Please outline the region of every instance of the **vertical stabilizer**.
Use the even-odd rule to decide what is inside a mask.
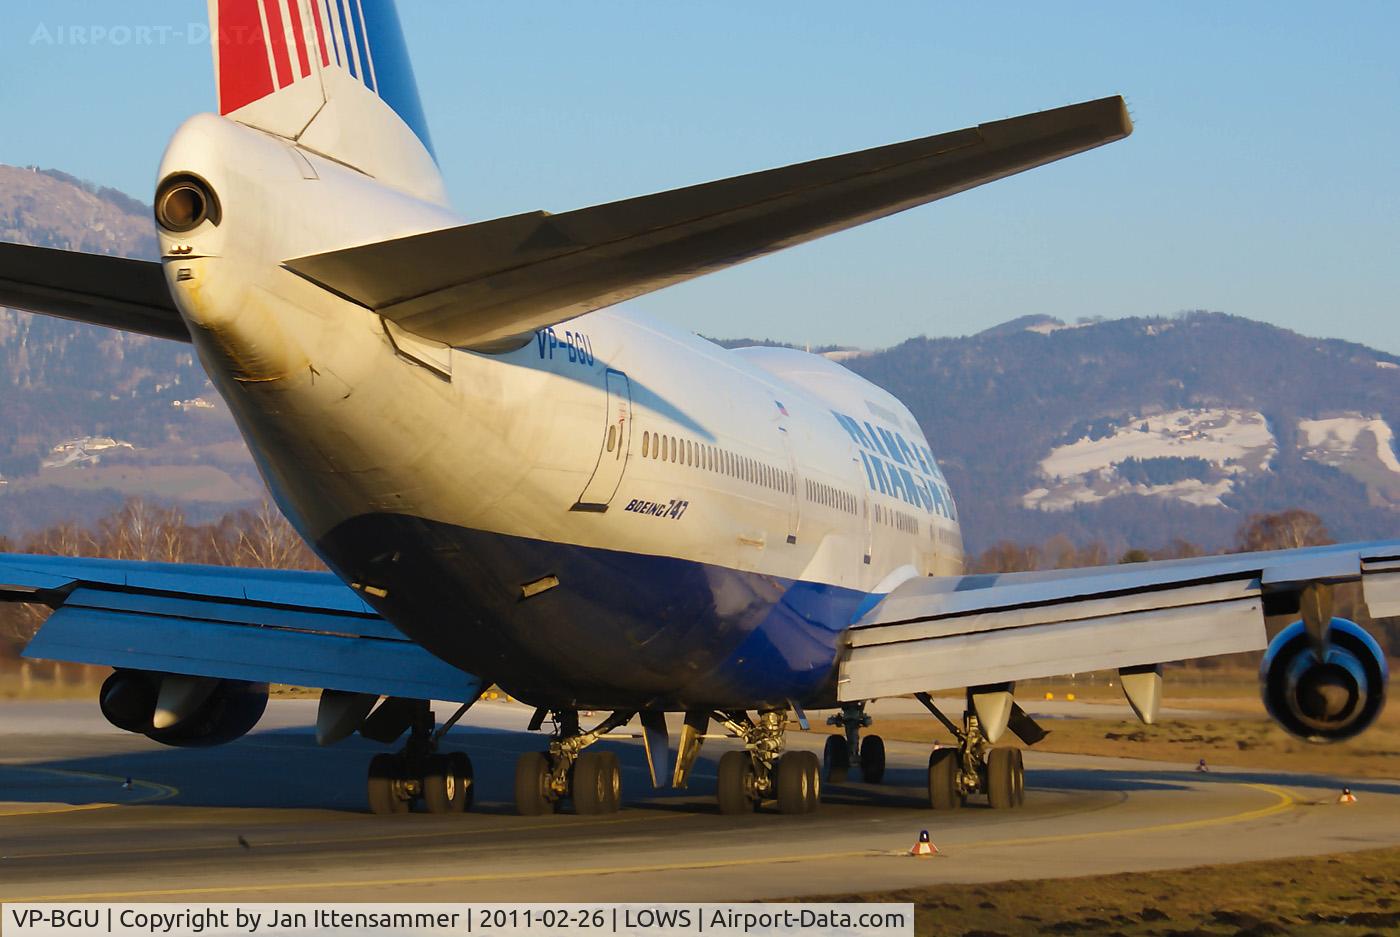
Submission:
[[[295,141],[299,146],[353,167],[381,181],[437,203],[446,201],[394,0],[208,0],[220,113],[238,122]]]

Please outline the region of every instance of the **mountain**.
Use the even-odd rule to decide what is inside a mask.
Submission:
[[[185,504],[192,518],[208,518],[262,498],[262,485],[231,418],[187,345],[0,308],[0,479],[0,534],[13,534],[64,520],[91,521],[131,495],[178,499]],[[0,239],[4,241],[114,255],[154,258],[156,245],[150,207],[113,190],[95,188],[61,172],[0,166]]]
[[[1400,359],[1356,344],[1311,338],[1265,324],[1218,313],[1198,312],[1170,317],[1066,322],[1033,313],[965,338],[916,338],[882,351],[816,348],[906,400],[925,430],[959,501],[969,551],[978,552],[1001,540],[1038,543],[1060,533],[1082,543],[1102,541],[1112,555],[1130,546],[1155,549],[1179,537],[1212,549],[1229,545],[1238,526],[1250,513],[1302,507],[1319,514],[1338,540],[1400,535],[1400,464],[1393,445],[1400,414]],[[179,500],[192,519],[209,518],[263,497],[262,486],[229,414],[186,345],[0,309],[0,477],[0,535],[16,533],[65,519],[90,521],[132,494]],[[0,240],[138,257],[155,255],[150,208],[115,191],[95,188],[60,172],[0,166]],[[722,340],[728,346],[776,341]]]
[[[1321,516],[1337,539],[1392,537],[1400,533],[1400,472],[1392,430],[1400,419],[1400,359],[1354,343],[1310,338],[1277,327],[1219,313],[1197,312],[1171,317],[1088,322],[1069,327],[1041,316],[964,338],[916,338],[888,350],[845,358],[842,363],[904,399],[922,425],[958,499],[971,552],[1001,539],[1036,543],[1061,532],[1078,541],[1104,540],[1113,549],[1130,545],[1157,548],[1180,536],[1214,549],[1228,545],[1241,520],[1250,513],[1305,507]]]

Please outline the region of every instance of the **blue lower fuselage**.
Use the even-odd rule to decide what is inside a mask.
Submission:
[[[347,579],[386,593],[373,601],[396,626],[440,658],[480,676],[531,704],[558,708],[683,710],[696,708],[750,709],[794,703],[815,708],[835,703],[838,646],[844,630],[878,598],[859,591],[684,560],[507,536],[396,514],[366,514],[344,522],[321,539],[320,549]],[[556,577],[559,584],[525,598],[522,586]]]

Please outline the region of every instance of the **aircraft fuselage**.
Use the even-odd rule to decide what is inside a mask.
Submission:
[[[286,515],[329,564],[392,623],[434,653],[532,703],[557,707],[681,709],[830,704],[834,700],[838,646],[843,631],[880,596],[911,576],[956,574],[963,564],[956,508],[916,421],[898,400],[833,362],[789,349],[729,350],[615,307],[524,336],[518,348],[491,354],[448,348],[399,331],[370,310],[325,291],[279,266],[288,257],[464,223],[445,209],[220,117],[192,118],[172,141],[160,173],[197,173],[221,198],[221,224],[192,238],[160,233],[167,278],[208,372],[230,406],[270,488]]]

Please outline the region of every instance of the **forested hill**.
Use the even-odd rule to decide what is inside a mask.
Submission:
[[[0,533],[13,535],[68,519],[87,523],[117,507],[127,495],[177,499],[187,505],[193,518],[206,518],[262,499],[261,485],[231,419],[212,390],[189,345],[0,308],[0,479]],[[149,207],[117,191],[90,186],[62,172],[0,166],[0,241],[120,256],[155,258],[154,225]]]

